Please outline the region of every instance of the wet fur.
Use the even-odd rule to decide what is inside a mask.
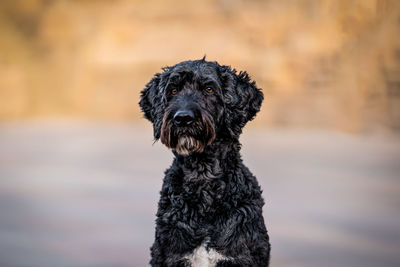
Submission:
[[[263,200],[260,187],[256,179],[243,163],[240,154],[239,136],[246,123],[254,118],[261,106],[263,95],[261,91],[245,72],[238,73],[232,68],[203,60],[186,61],[173,66],[164,68],[162,73],[157,73],[141,93],[140,105],[145,117],[153,123],[154,137],[172,150],[175,156],[172,165],[165,173],[157,214],[155,240],[151,250],[151,266],[191,266],[191,259],[198,259],[198,255],[218,255],[218,258],[210,259],[210,262],[216,262],[215,266],[269,266],[270,249],[269,239],[262,214]],[[177,128],[170,122],[175,111],[186,104],[198,112],[196,121],[189,127]],[[203,89],[206,81],[211,81],[215,90],[213,94],[206,94]],[[176,97],[170,94],[171,86],[179,87],[179,93]]]

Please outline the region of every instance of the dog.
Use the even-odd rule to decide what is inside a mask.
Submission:
[[[140,106],[145,118],[152,122],[155,141],[159,140],[173,152],[175,158],[170,168],[166,170],[160,195],[156,222],[155,241],[151,249],[151,266],[157,266],[269,266],[270,244],[262,213],[264,202],[261,189],[255,177],[243,163],[241,159],[239,137],[245,124],[254,118],[261,106],[263,94],[246,72],[238,72],[231,67],[208,61],[204,58],[200,60],[191,60],[162,68],[162,72],[154,75],[141,92]]]

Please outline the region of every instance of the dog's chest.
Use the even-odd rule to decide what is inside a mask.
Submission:
[[[223,255],[219,253],[214,249],[210,248],[207,248],[207,244],[206,242],[194,250],[191,254],[186,256],[185,259],[187,259],[190,263],[192,267],[212,267],[216,266],[217,263],[222,260],[229,259]]]

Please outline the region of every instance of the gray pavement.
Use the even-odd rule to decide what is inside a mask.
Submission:
[[[113,123],[51,122],[0,123],[0,266],[39,266],[43,267],[80,266],[148,266],[149,252],[154,233],[154,219],[163,172],[171,163],[172,154],[159,143],[153,145],[150,124],[134,125]],[[272,266],[353,266],[400,266],[400,139],[393,136],[354,136],[334,132],[253,128],[250,124],[242,136],[244,161],[258,178],[264,190],[265,205],[264,214],[272,244]]]

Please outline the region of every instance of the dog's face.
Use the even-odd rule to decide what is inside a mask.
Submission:
[[[253,118],[259,110],[263,99],[263,94],[250,79],[246,72],[241,72],[237,74],[235,70],[227,66],[221,66],[215,62],[209,62],[204,60],[188,61],[182,62],[174,66],[163,68],[163,73],[157,73],[141,92],[141,99],[139,103],[145,117],[153,123],[155,141],[160,139],[163,144],[182,155],[187,155],[193,153],[200,153],[216,139],[238,139],[242,129],[247,122]]]

